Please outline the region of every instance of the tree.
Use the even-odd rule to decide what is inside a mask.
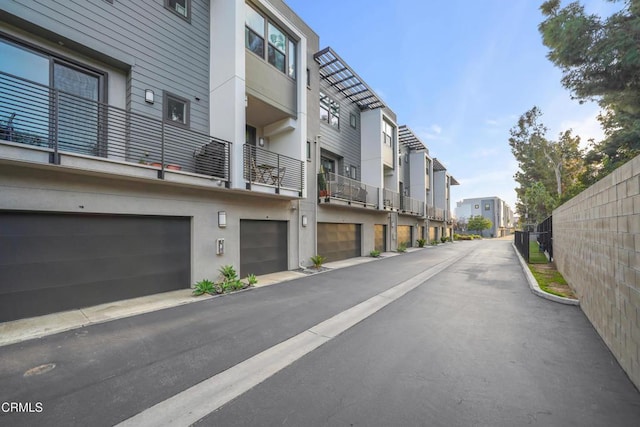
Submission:
[[[524,196],[524,200],[526,211],[524,212],[528,215],[527,223],[537,224],[540,223],[549,216],[557,205],[557,201],[556,200],[541,182],[536,182],[527,188]]]
[[[525,212],[523,202],[526,191],[533,183],[541,183],[550,194],[556,194],[558,201],[565,200],[574,195],[583,188],[580,178],[585,170],[582,150],[580,148],[580,137],[573,135],[571,130],[560,133],[558,141],[554,141],[547,138],[547,128],[540,121],[542,113],[538,107],[534,106],[520,117],[517,124],[510,131],[509,143],[513,154],[518,162],[519,170],[514,177],[519,186],[516,190],[520,203],[516,205],[516,210],[522,217]]]
[[[471,216],[468,221],[468,230],[472,230],[477,231],[477,234],[481,234],[483,230],[490,229],[493,227],[492,221],[480,215],[476,216]]]
[[[590,168],[583,181],[588,184],[603,176],[640,153],[640,42],[640,0],[626,0],[623,9],[604,20],[596,15],[587,15],[579,2],[573,2],[561,9],[559,0],[550,0],[543,3],[540,9],[546,18],[539,26],[544,43],[550,50],[547,57],[563,71],[562,83],[580,102],[597,101],[604,111],[598,118],[605,132],[605,139],[594,146],[587,156]],[[608,0],[613,3],[621,0]]]

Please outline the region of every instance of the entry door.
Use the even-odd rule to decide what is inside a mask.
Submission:
[[[382,252],[386,251],[386,225],[382,224],[375,224],[374,227],[374,234],[375,232],[374,241],[374,249],[378,251]]]
[[[55,61],[53,65],[53,87],[59,90],[58,99],[53,102],[57,120],[57,135],[60,151],[67,151],[94,156],[100,155],[99,144],[100,123],[98,102],[100,98],[100,76],[96,74],[62,63]]]

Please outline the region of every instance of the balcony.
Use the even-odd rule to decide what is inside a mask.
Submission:
[[[318,184],[319,198],[321,203],[329,203],[334,202],[361,207],[379,209],[379,193],[377,188],[352,179],[329,172],[318,174]]]
[[[304,185],[304,163],[297,159],[283,155],[248,144],[243,145],[243,176],[247,183],[247,189],[268,193],[287,195],[294,197],[302,197]]]
[[[176,174],[205,178],[218,180],[220,186],[222,181],[228,186],[230,174],[230,143],[195,131],[175,126],[156,119],[76,96],[8,74],[0,72],[0,157],[21,160],[71,166],[110,173],[121,173],[121,165],[135,165],[135,170],[157,170],[157,178],[164,179],[166,170]],[[155,173],[147,176],[156,177]]]
[[[429,206],[427,209],[427,216],[429,220],[444,221],[445,219],[445,213],[444,209],[438,208],[432,207],[434,206]]]
[[[420,217],[424,217],[425,213],[425,202],[406,196],[401,196],[400,201],[400,212],[404,214],[416,216]]]
[[[383,189],[383,209],[388,210],[398,211],[400,208],[400,194],[392,190],[387,189]]]

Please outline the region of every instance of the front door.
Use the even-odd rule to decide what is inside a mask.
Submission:
[[[96,156],[100,155],[99,138],[100,125],[98,103],[100,95],[100,79],[98,75],[58,61],[54,61],[53,70],[53,87],[58,90],[58,98],[54,100],[54,109],[57,102],[57,137],[60,151],[68,151],[88,155]]]

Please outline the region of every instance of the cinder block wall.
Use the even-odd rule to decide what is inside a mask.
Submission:
[[[558,269],[576,292],[582,309],[636,386],[640,387],[640,155],[557,209],[553,213],[553,234],[554,256]]]

